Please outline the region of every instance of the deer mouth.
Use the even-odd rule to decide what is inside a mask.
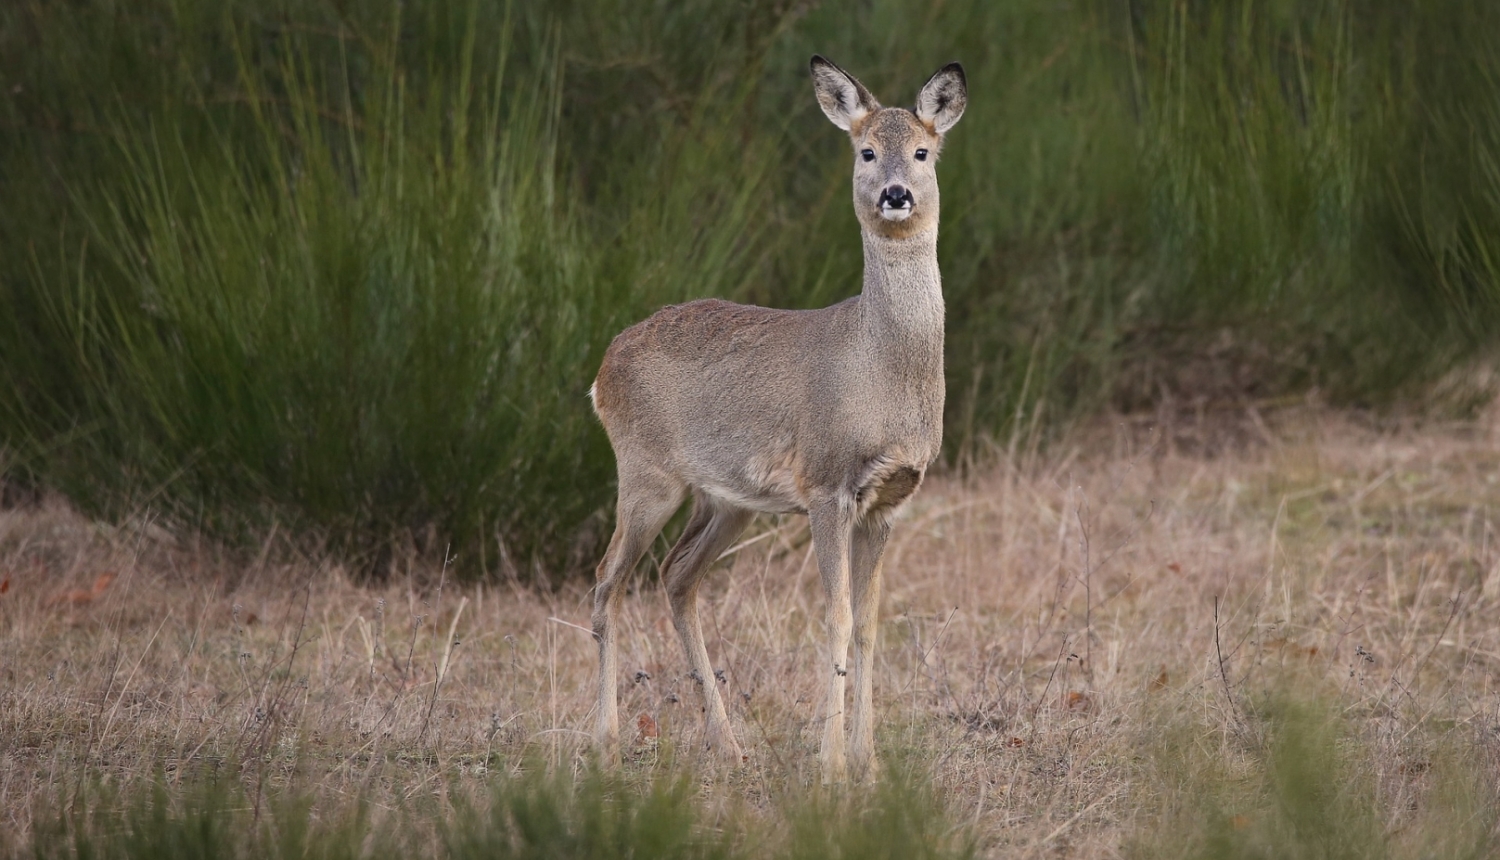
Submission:
[[[911,216],[914,205],[914,197],[910,190],[900,185],[891,185],[882,191],[878,200],[878,210],[881,217],[886,220],[896,222],[903,221]]]
[[[895,222],[907,220],[912,215],[912,209],[910,205],[902,206],[893,206],[883,204],[879,210],[880,217],[885,220]]]

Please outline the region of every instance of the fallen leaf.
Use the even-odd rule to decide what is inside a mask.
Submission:
[[[1166,668],[1162,665],[1158,675],[1149,682],[1148,689],[1151,692],[1158,692],[1167,688],[1169,681],[1169,677]]]
[[[1229,820],[1230,826],[1236,830],[1242,830],[1249,826],[1251,822],[1250,817],[1243,815],[1234,815]]]
[[[656,720],[648,713],[642,712],[637,719],[637,744],[649,740],[659,738],[659,729]]]
[[[1070,691],[1064,698],[1064,705],[1069,711],[1087,712],[1091,710],[1093,706],[1091,699],[1084,693],[1079,691]]]
[[[1166,567],[1171,571],[1175,573],[1181,573],[1182,567],[1180,563],[1174,561],[1167,564]]]
[[[64,590],[50,597],[45,604],[50,606],[61,605],[83,606],[90,603],[101,595],[106,590],[116,577],[113,572],[105,572],[98,575],[90,589],[77,588]]]
[[[0,596],[8,592],[10,588],[11,580],[9,576],[7,576],[2,580],[0,580]]]
[[[1265,641],[1267,647],[1281,650],[1285,653],[1289,652],[1291,655],[1311,659],[1317,657],[1320,652],[1319,646],[1302,646],[1284,637],[1279,637]]]
[[[82,589],[71,589],[59,593],[48,599],[47,605],[60,605],[67,604],[76,606],[85,605],[93,601],[94,595],[90,591]]]

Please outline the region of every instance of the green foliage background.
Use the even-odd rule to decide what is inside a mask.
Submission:
[[[11,483],[54,486],[102,517],[147,511],[249,542],[275,528],[376,565],[395,548],[458,552],[468,571],[550,576],[589,564],[607,528],[613,461],[584,396],[608,339],[661,304],[708,295],[789,307],[822,306],[858,291],[861,259],[848,193],[848,145],[817,111],[804,67],[814,51],[835,58],[889,103],[907,103],[930,71],[957,57],[968,70],[971,106],[943,152],[943,267],[949,311],[949,455],[964,458],[990,440],[1052,428],[1109,403],[1134,409],[1161,397],[1260,398],[1318,388],[1334,400],[1375,403],[1408,393],[1494,345],[1500,284],[1500,8],[1487,3],[1272,0],[1187,5],[1153,0],[866,2],[558,0],[550,3],[84,0],[0,7],[0,446]]]

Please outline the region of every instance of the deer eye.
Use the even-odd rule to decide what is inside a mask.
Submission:
[[[924,148],[916,149],[915,158],[918,161],[926,161],[928,156],[928,150]]]
[[[875,154],[873,150],[874,149],[866,148],[861,151],[862,158],[866,162],[871,162],[875,160]]]

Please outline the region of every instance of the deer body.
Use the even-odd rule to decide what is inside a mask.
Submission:
[[[825,780],[844,778],[843,686],[851,634],[855,645],[852,747],[857,771],[863,776],[873,763],[871,665],[879,598],[880,562],[892,514],[914,493],[941,446],[944,397],[943,352],[944,310],[936,252],[938,196],[932,165],[944,133],[962,113],[965,95],[961,68],[946,66],[923,88],[916,111],[881,108],[857,80],[817,56],[812,65],[819,100],[829,118],[850,132],[856,151],[855,202],[864,240],[865,273],[861,294],[828,308],[800,311],[768,309],[709,299],[669,307],[621,333],[610,346],[590,393],[616,453],[619,481],[616,530],[598,572],[593,623],[601,659],[597,738],[610,756],[618,753],[617,662],[613,615],[625,578],[687,494],[695,501],[689,523],[662,565],[676,629],[705,697],[707,746],[735,761],[742,758],[718,691],[697,618],[696,592],[705,570],[758,513],[807,513],[827,599],[829,641],[822,760]]]

